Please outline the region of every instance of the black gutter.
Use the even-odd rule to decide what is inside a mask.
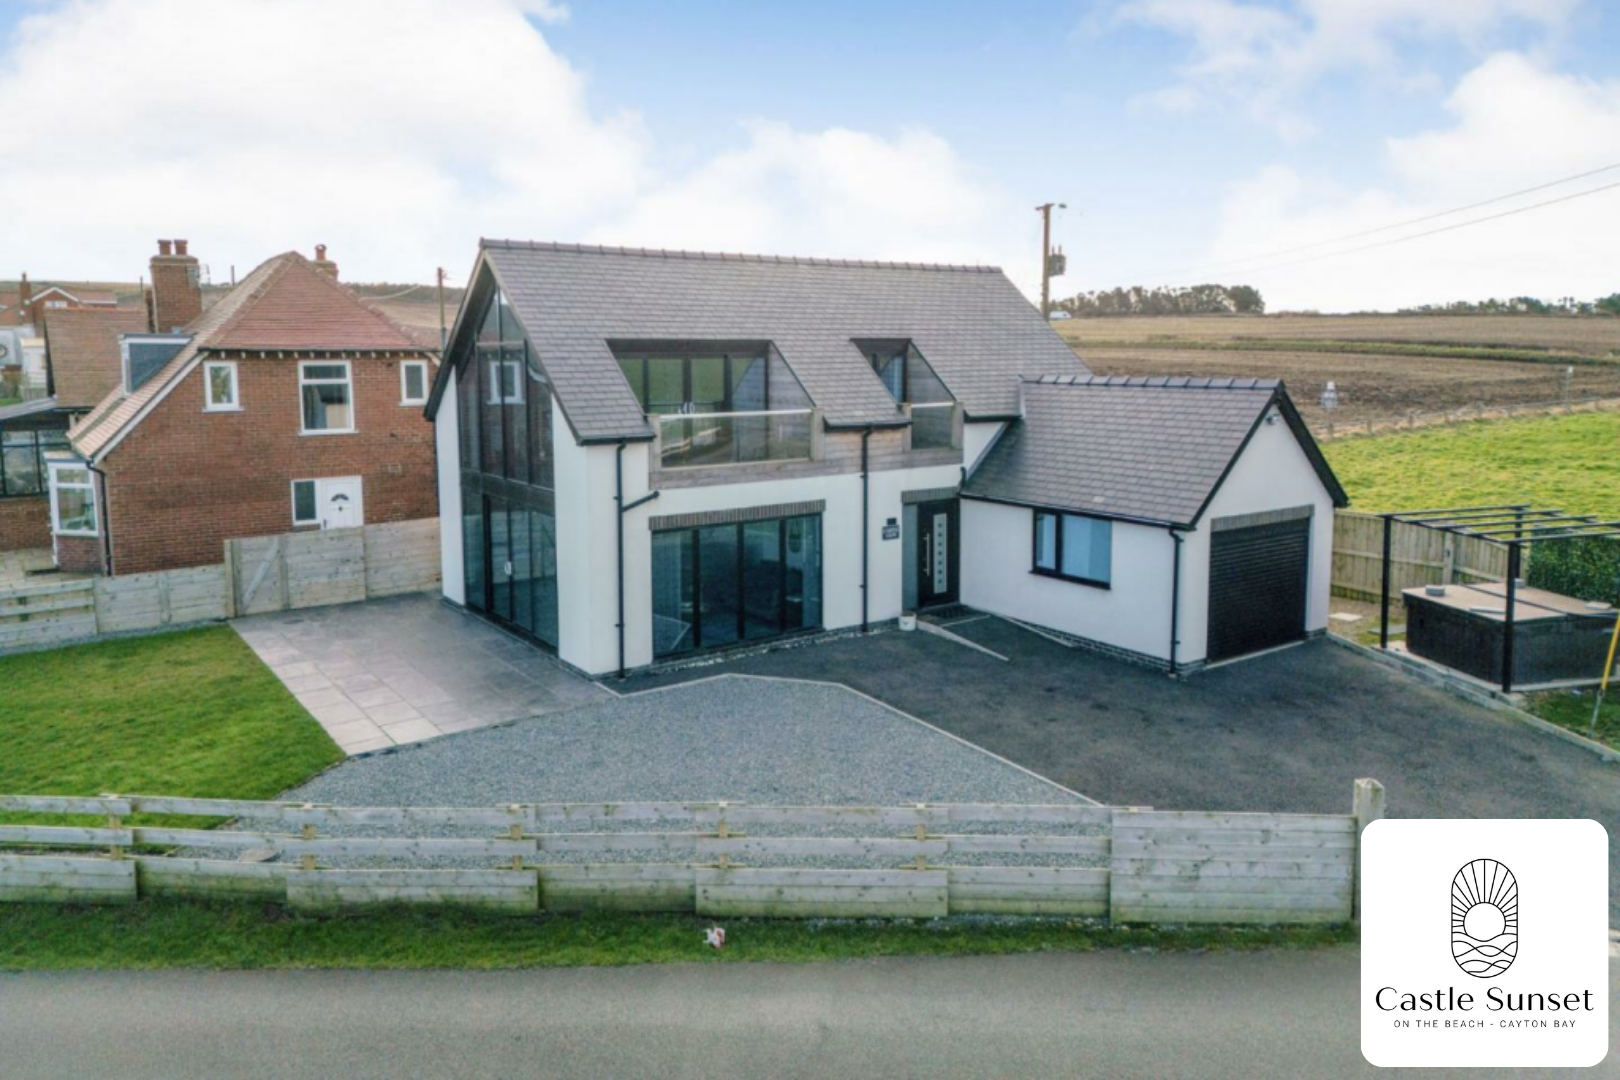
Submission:
[[[1169,672],[1173,677],[1177,672],[1177,649],[1179,642],[1179,604],[1181,573],[1181,553],[1184,536],[1180,531],[1171,528],[1169,535],[1173,541],[1172,604],[1170,631]]]
[[[98,520],[101,527],[103,544],[103,558],[106,576],[113,577],[113,552],[111,540],[110,517],[107,494],[107,475],[87,459],[85,466],[91,473],[99,478],[100,500],[98,511]]]
[[[624,519],[629,512],[657,498],[660,493],[655,490],[628,504],[624,503],[623,488],[622,455],[626,447],[626,441],[620,441],[616,446],[615,469],[615,487],[617,550],[617,599],[618,679],[626,678],[625,556]]]
[[[1180,522],[1115,514],[1091,508],[1082,509],[1003,498],[965,491],[958,493],[963,499],[1013,507],[1057,513],[1065,513],[1156,528],[1175,529],[1189,529],[1195,527],[1189,522]]]
[[[861,533],[862,537],[861,584],[861,633],[866,634],[869,629],[869,589],[868,585],[870,540],[869,533],[869,441],[874,429],[869,425],[862,433],[861,455],[862,502]]]

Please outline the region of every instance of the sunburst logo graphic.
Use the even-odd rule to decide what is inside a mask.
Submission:
[[[1516,958],[1518,939],[1518,898],[1516,878],[1505,865],[1495,859],[1476,859],[1464,865],[1454,877],[1451,892],[1452,913],[1451,932],[1453,957],[1460,968],[1469,975],[1481,978],[1492,978],[1506,971]]]

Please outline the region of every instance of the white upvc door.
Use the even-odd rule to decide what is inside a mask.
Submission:
[[[321,528],[327,529],[360,527],[364,524],[363,493],[361,477],[323,478],[317,486],[320,521]]]

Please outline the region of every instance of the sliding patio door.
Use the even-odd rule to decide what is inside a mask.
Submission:
[[[652,565],[654,654],[661,658],[699,650],[773,638],[795,631],[820,628],[822,620],[820,515],[809,515],[658,532],[653,535]]]

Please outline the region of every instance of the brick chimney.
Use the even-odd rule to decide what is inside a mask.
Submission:
[[[313,264],[318,271],[325,273],[337,280],[338,274],[337,264],[327,258],[327,246],[323,244],[315,244],[315,258]]]
[[[25,325],[33,322],[33,314],[31,307],[33,300],[32,284],[29,280],[27,273],[23,272],[20,276],[16,314],[14,321],[17,325]]]
[[[187,252],[188,240],[158,240],[159,253],[150,260],[152,331],[159,333],[170,333],[189,323],[202,313],[198,259]]]

